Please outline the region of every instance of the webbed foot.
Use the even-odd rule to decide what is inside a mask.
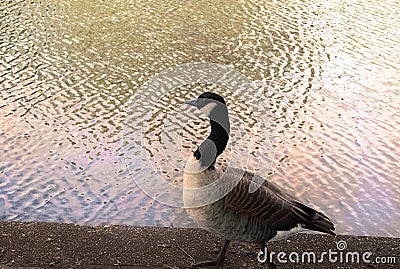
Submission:
[[[208,260],[196,262],[193,266],[192,264],[192,268],[202,268],[206,267],[210,268],[217,268],[221,267],[225,259],[225,255],[228,247],[230,243],[230,240],[225,240],[224,245],[220,252],[218,256],[215,260]]]

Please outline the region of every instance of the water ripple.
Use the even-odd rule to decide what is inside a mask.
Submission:
[[[276,154],[270,179],[293,192],[306,202],[323,210],[335,220],[339,233],[389,236],[400,236],[398,150],[400,143],[399,48],[399,4],[389,0],[379,3],[328,1],[274,1],[263,4],[254,0],[207,2],[189,1],[184,5],[174,0],[153,3],[121,1],[23,1],[5,0],[0,6],[0,116],[0,219],[24,221],[34,220],[97,224],[113,223],[118,224],[189,226],[195,225],[182,210],[169,208],[150,199],[133,182],[126,170],[122,150],[122,130],[129,101],[139,87],[152,76],[170,67],[189,62],[209,62],[229,65],[261,85],[275,121],[277,136]],[[161,96],[156,92],[149,92],[155,112],[147,137],[155,150],[149,153],[158,158],[158,167],[173,184],[181,185],[181,174],[168,168],[167,156],[163,156],[159,127],[168,121],[168,110],[211,85],[194,85],[175,89],[173,96]],[[184,127],[180,146],[186,159],[195,145],[193,137],[200,141],[207,133],[207,124],[198,119],[193,119],[199,128]],[[250,119],[246,104],[253,102],[227,94],[224,89],[210,88],[226,94],[230,108],[241,119]],[[165,128],[173,133],[176,128],[172,120]],[[241,136],[239,129],[233,129],[232,140]],[[228,150],[221,162],[226,162],[230,154]],[[245,127],[251,128],[252,122],[248,120]]]

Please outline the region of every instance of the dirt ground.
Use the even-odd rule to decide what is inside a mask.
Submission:
[[[223,243],[222,239],[214,236],[207,232],[199,229],[189,229],[127,226],[101,226],[93,227],[70,224],[41,223],[0,222],[0,268],[6,269],[11,268],[37,269],[42,268],[174,268],[189,268],[197,260],[214,258]],[[268,248],[273,255],[273,259],[278,269],[295,268],[400,268],[400,238],[341,236],[336,236],[309,234],[298,234],[286,240],[268,243]],[[257,256],[259,249],[253,245],[242,243],[232,243],[227,253],[227,258],[222,268],[267,268],[266,264],[258,261]]]

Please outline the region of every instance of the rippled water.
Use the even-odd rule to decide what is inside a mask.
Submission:
[[[0,218],[4,220],[70,222],[84,224],[119,224],[191,226],[195,225],[181,209],[171,208],[148,198],[135,184],[125,167],[122,139],[125,118],[131,99],[145,81],[168,68],[190,62],[207,62],[227,65],[247,76],[263,89],[263,96],[267,98],[276,128],[276,149],[270,180],[293,192],[305,202],[323,210],[336,221],[338,234],[400,236],[400,168],[398,163],[400,143],[400,76],[399,19],[400,7],[396,1],[371,2],[367,1],[268,1],[262,4],[257,1],[225,1],[205,2],[193,1],[183,4],[179,1],[94,1],[1,1],[0,11]],[[156,127],[148,130],[149,141],[155,141],[150,154],[158,155],[162,145],[157,143],[158,122],[165,120],[170,109],[209,86],[197,86],[175,90],[174,94],[157,99],[154,103],[155,111],[165,111],[149,121]],[[245,103],[254,100],[240,100],[234,95],[227,95],[229,109],[243,120],[248,117]],[[198,120],[199,132],[182,134],[187,142],[194,136],[198,142],[207,131],[207,123]],[[190,147],[186,145],[185,154],[190,154]]]

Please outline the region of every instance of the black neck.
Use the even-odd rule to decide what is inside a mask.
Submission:
[[[227,119],[226,123],[219,123],[210,119],[211,132],[207,139],[204,141],[202,143],[199,147],[194,153],[194,157],[199,160],[205,165],[206,165],[208,169],[213,168],[217,157],[225,150],[227,143],[229,139],[229,122]],[[201,153],[199,152],[203,152],[203,158]],[[224,127],[220,124],[226,125]],[[208,143],[211,141],[213,143]]]
[[[210,120],[211,128],[211,132],[208,138],[209,139],[214,142],[217,148],[217,157],[224,151],[228,142],[229,138],[229,127],[225,128],[218,123],[212,120]]]

